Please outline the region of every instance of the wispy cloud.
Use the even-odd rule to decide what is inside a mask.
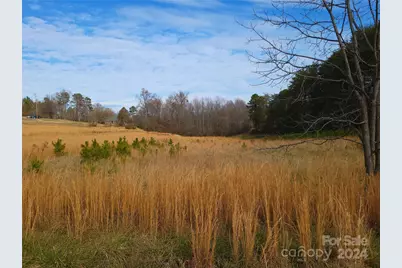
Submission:
[[[41,6],[37,4],[31,4],[29,5],[30,9],[35,10],[40,10],[41,8]]]
[[[44,16],[27,16],[23,18],[23,93],[27,95],[37,93],[39,97],[63,88],[92,97],[93,101],[115,106],[120,104],[127,106],[136,102],[135,96],[143,87],[163,97],[174,91],[183,90],[190,92],[190,96],[221,96],[227,98],[241,97],[247,98],[253,93],[274,91],[276,89],[256,88],[249,85],[257,78],[252,72],[256,69],[242,52],[246,49],[258,51],[258,47],[253,44],[247,46],[246,41],[250,33],[236,23],[232,14],[220,14],[216,11],[200,9],[178,10],[153,6],[126,6],[95,15],[87,10],[57,12]]]

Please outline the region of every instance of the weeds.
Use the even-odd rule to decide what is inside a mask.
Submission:
[[[241,147],[243,150],[247,149],[247,144],[246,146],[245,142],[243,142]]]
[[[36,173],[40,172],[42,169],[44,164],[44,160],[41,160],[36,157],[35,157],[29,160],[29,162],[28,171]]]

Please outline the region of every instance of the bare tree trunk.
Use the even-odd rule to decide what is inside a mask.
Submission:
[[[371,112],[370,117],[370,134],[371,144],[372,154],[374,157],[375,153],[376,137],[377,126],[376,128],[377,120],[377,102],[376,97],[372,102],[370,112]]]
[[[204,136],[205,135],[204,126],[204,103],[202,103],[202,135]]]
[[[376,109],[377,110],[376,117],[376,134],[375,153],[375,173],[381,172],[380,171],[380,92],[378,92],[377,104]]]
[[[363,121],[362,128],[362,141],[364,153],[364,157],[366,172],[368,175],[372,175],[374,170],[373,163],[373,156],[371,148],[370,129],[369,124],[368,109],[367,104],[363,98],[360,101],[361,109],[361,113]]]

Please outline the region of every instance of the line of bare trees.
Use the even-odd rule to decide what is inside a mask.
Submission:
[[[137,97],[139,103],[138,107],[130,107],[128,114],[126,108],[122,108],[118,115],[126,114],[126,118],[123,123],[131,121],[139,127],[146,130],[159,131],[174,133],[185,135],[197,135],[201,136],[218,135],[233,135],[243,133],[248,131],[250,127],[247,107],[245,101],[238,99],[231,101],[225,100],[221,98],[195,98],[189,102],[188,93],[180,91],[172,94],[164,101],[161,98],[145,89],[142,89],[140,94]]]

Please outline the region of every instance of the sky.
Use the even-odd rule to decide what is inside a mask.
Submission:
[[[93,103],[99,103],[114,109],[137,104],[136,96],[143,87],[165,99],[170,94],[179,90],[188,92],[190,98],[219,96],[228,99],[240,98],[247,101],[253,93],[277,93],[281,88],[273,88],[266,85],[256,86],[260,81],[256,73],[256,66],[249,61],[245,51],[258,52],[258,45],[247,43],[248,38],[253,36],[251,32],[239,25],[237,21],[246,23],[252,19],[253,8],[259,10],[269,8],[269,0],[240,0],[236,1],[220,0],[124,0],[23,0],[22,43],[23,57],[23,95],[40,98],[64,89],[90,97]],[[267,25],[265,30],[271,38],[275,38],[285,34],[275,29],[269,29]]]

